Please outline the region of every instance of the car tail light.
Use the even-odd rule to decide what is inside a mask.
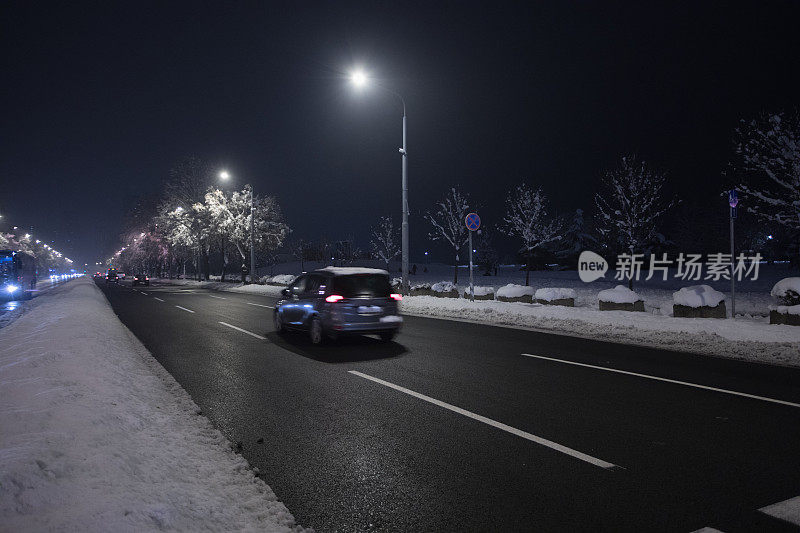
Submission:
[[[331,295],[325,298],[326,302],[333,303],[334,303],[343,299],[344,299],[344,297],[340,295]]]
[[[390,297],[395,300],[398,301],[402,300],[402,296],[403,295],[394,293],[395,294],[390,294]]]
[[[144,279],[149,281],[149,277],[144,277],[146,278]]]

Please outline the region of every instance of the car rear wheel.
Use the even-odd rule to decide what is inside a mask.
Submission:
[[[274,328],[278,334],[284,334],[286,330],[284,326],[283,325],[282,320],[279,313],[276,311],[273,315]]]
[[[309,334],[312,344],[318,345],[322,343],[324,339],[323,331],[321,321],[316,317],[312,318],[309,330]]]

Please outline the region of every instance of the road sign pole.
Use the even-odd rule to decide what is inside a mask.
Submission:
[[[469,253],[469,266],[470,288],[470,300],[474,302],[474,291],[473,268],[473,245],[472,234],[479,229],[481,223],[479,215],[473,212],[466,215],[465,222],[466,227],[469,233],[468,237]]]
[[[730,220],[730,257],[731,302],[731,318],[735,320],[735,267],[734,244],[734,221],[737,216],[738,196],[736,189],[731,189],[729,192]]]
[[[470,286],[470,300],[474,302],[474,293],[473,270],[473,249],[472,236],[473,232],[469,230],[469,264]]]
[[[735,207],[731,207],[730,226],[730,243],[731,265],[731,318],[735,320],[735,278],[734,273],[735,269],[734,248],[734,231]]]

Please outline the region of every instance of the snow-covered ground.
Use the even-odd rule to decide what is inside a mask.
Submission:
[[[758,281],[742,281],[738,283],[736,300],[737,318],[733,320],[671,317],[674,293],[684,287],[698,285],[698,281],[684,281],[673,279],[635,282],[635,293],[645,301],[646,312],[599,311],[598,296],[601,291],[615,288],[620,282],[613,279],[613,272],[608,273],[604,279],[589,283],[581,282],[576,271],[531,271],[531,287],[544,293],[560,293],[549,289],[564,288],[575,293],[575,308],[493,301],[471,301],[463,298],[439,298],[428,296],[405,297],[401,309],[408,314],[545,330],[618,342],[631,343],[697,353],[800,367],[800,326],[770,325],[767,316],[776,299],[769,293],[778,280],[797,274],[785,265],[763,265]],[[476,285],[494,288],[496,293],[507,284],[524,284],[525,272],[516,267],[501,267],[498,276],[475,276]],[[433,264],[418,267],[417,274],[411,277],[412,284],[434,283],[452,280],[452,266]],[[282,287],[259,285],[238,285],[204,282],[200,286],[219,289],[278,296]],[[704,284],[723,294],[729,304],[730,281],[703,281]],[[274,266],[274,274],[300,274],[300,264],[292,263]],[[469,278],[462,267],[459,276],[459,286],[462,292]],[[326,265],[306,262],[304,267],[307,271]],[[379,266],[368,261],[364,266]],[[198,284],[180,280],[180,284]],[[394,265],[390,270],[395,275]]]
[[[0,531],[100,531],[201,530],[300,531],[289,511],[213,426],[184,391],[119,320],[92,281],[84,278],[73,281],[34,300],[35,305],[24,315],[0,332]]]

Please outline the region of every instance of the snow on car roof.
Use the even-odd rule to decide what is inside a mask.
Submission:
[[[388,276],[388,272],[382,269],[359,267],[337,267],[330,266],[317,270],[319,271],[328,272],[337,275],[346,275],[369,274],[382,274]]]

